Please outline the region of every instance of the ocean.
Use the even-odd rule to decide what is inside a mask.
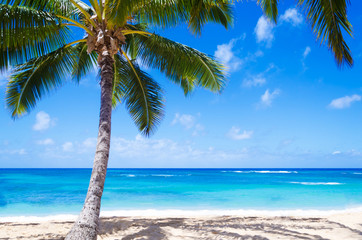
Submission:
[[[102,211],[112,213],[119,211],[140,213],[150,211],[164,211],[219,212],[230,213],[238,211],[294,211],[307,210],[330,211],[334,210],[343,211],[362,207],[362,169],[108,169],[104,192],[102,200]],[[21,216],[46,216],[62,214],[79,214],[87,191],[91,169],[0,169],[0,217]]]

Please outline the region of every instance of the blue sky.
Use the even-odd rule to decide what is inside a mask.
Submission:
[[[112,140],[109,167],[278,167],[362,167],[362,110],[362,35],[361,1],[352,1],[348,15],[353,26],[354,38],[346,36],[355,61],[353,68],[338,68],[330,51],[316,40],[300,9],[295,9],[295,1],[281,1],[277,26],[266,21],[259,6],[253,1],[236,4],[234,26],[229,31],[211,23],[204,28],[200,38],[189,33],[186,25],[158,32],[163,35],[216,57],[228,67],[228,84],[222,94],[215,94],[202,89],[195,90],[190,96],[185,98],[181,89],[167,80],[163,75],[152,69],[146,69],[163,87],[166,100],[165,116],[156,133],[149,138],[142,138],[123,105],[114,110],[112,122]],[[99,105],[99,87],[95,72],[92,72],[77,85],[70,83],[41,100],[29,114],[15,121],[11,118],[4,101],[7,73],[0,76],[0,123],[2,127],[0,135],[0,167],[92,167],[98,123]]]

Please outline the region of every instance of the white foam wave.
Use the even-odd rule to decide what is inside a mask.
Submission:
[[[177,175],[162,174],[151,174],[151,176],[164,177],[172,177]]]
[[[297,171],[277,171],[261,170],[259,171],[253,170],[249,171],[221,171],[224,172],[243,173],[260,173],[264,174],[268,173],[277,174],[283,174],[298,173]]]
[[[294,184],[309,185],[341,185],[345,183],[333,182],[289,182]]]
[[[360,175],[362,174],[362,173],[358,172],[354,172],[353,174]]]
[[[295,173],[299,173],[296,171],[253,171],[256,173],[280,173],[284,174]]]
[[[150,177],[148,176],[157,177],[166,177],[183,176],[190,176],[193,174],[180,175],[164,174],[136,174],[138,175],[134,174],[120,174],[120,176],[131,177]]]
[[[355,208],[350,208],[338,210],[319,210],[311,209],[307,210],[303,209],[285,210],[257,210],[249,209],[221,210],[223,209],[215,210],[186,210],[170,209],[162,210],[154,209],[126,210],[104,211],[101,212],[101,217],[203,217],[226,216],[301,216],[306,216],[310,217],[317,216],[326,216],[338,214],[348,214],[353,213],[358,214],[362,214],[362,207],[353,207]],[[74,221],[77,219],[77,215],[72,215],[55,215],[38,217],[40,216],[27,216],[5,217],[0,217],[0,222],[34,222],[57,221]]]

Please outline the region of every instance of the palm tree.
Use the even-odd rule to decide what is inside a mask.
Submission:
[[[69,76],[75,81],[79,81],[95,64],[100,70],[101,101],[98,138],[92,174],[85,202],[79,218],[65,239],[96,239],[101,202],[107,167],[110,145],[112,108],[123,101],[131,116],[141,132],[147,136],[154,131],[163,115],[163,101],[162,92],[157,82],[145,72],[140,69],[138,62],[148,67],[159,69],[172,81],[180,86],[186,95],[199,85],[214,92],[219,92],[224,88],[225,80],[222,66],[211,57],[194,49],[150,32],[152,26],[166,28],[186,21],[192,33],[199,34],[205,22],[219,23],[226,27],[230,25],[232,18],[231,5],[221,0],[210,1],[200,0],[185,1],[181,0],[130,0],[106,1],[90,0],[91,7],[79,0],[8,0],[1,3],[1,51],[0,63],[2,69],[15,66],[7,87],[6,97],[7,105],[13,117],[18,117],[30,110],[43,95],[61,86]],[[86,31],[85,37],[78,39],[72,39],[70,27],[76,27]]]
[[[100,70],[101,101],[98,138],[92,174],[84,206],[78,218],[66,239],[96,239],[100,211],[100,207],[107,167],[110,144],[112,107],[123,102],[140,131],[147,136],[153,132],[163,116],[163,101],[162,92],[157,82],[139,67],[139,63],[148,67],[158,69],[172,81],[180,86],[186,95],[199,86],[219,93],[225,85],[225,77],[222,66],[211,57],[185,45],[175,42],[151,32],[153,26],[167,28],[186,21],[191,32],[199,35],[204,24],[210,22],[220,23],[226,28],[230,26],[232,18],[232,9],[230,4],[223,0],[90,0],[90,6],[79,0],[0,0],[0,32],[1,40],[0,71],[14,66],[7,88],[6,95],[7,105],[13,117],[17,118],[30,110],[43,95],[62,86],[68,77],[77,83],[96,64]],[[328,1],[308,1],[299,0],[299,4],[306,7],[307,17],[317,31],[317,37],[328,41],[328,45],[334,53],[338,63],[352,64],[350,53],[340,30],[340,25],[351,35],[350,25],[346,17],[346,5],[344,1],[338,1],[338,8],[327,8],[323,4]],[[277,0],[259,0],[267,16],[276,21],[277,17]],[[71,33],[73,27],[83,29],[86,34],[82,39],[74,39]]]

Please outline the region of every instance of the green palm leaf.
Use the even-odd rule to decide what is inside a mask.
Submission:
[[[320,39],[321,43],[327,43],[328,48],[333,52],[335,59],[338,65],[341,65],[345,63],[352,67],[353,61],[350,50],[348,46],[343,37],[342,28],[352,37],[352,26],[347,18],[347,4],[349,4],[349,0],[299,0],[299,5],[305,10],[307,18],[309,21],[318,39]]]
[[[192,32],[196,34],[200,34],[203,26],[204,25],[209,22],[217,23],[223,25],[227,29],[232,21],[232,9],[231,5],[228,1],[220,0],[194,0],[190,1],[184,1],[190,4],[187,6],[189,7],[190,17],[187,21]]]
[[[74,56],[76,52],[74,47],[69,47],[65,48],[61,48],[48,54],[31,60],[24,64],[17,66],[14,71],[7,86],[6,95],[6,99],[7,105],[13,117],[18,117],[27,112],[36,105],[36,102],[45,94],[60,87],[65,81],[70,69],[75,65]]]
[[[87,52],[87,44],[82,42],[83,43],[79,43],[73,47],[74,51],[74,64],[72,67],[72,78],[78,82],[93,68],[94,70],[97,65],[97,58],[98,54],[94,51],[92,51],[89,55]]]
[[[280,0],[258,0],[258,4],[260,4],[262,8],[264,13],[268,18],[272,20],[276,23],[277,23],[278,11],[278,1]]]
[[[42,11],[24,7],[13,7],[6,5],[0,5],[0,36],[2,36],[0,42],[0,69],[6,68],[10,65],[20,64],[34,58],[50,52],[64,45],[69,35],[69,30],[67,27],[59,25],[55,19],[49,13]]]
[[[186,95],[192,91],[195,87],[200,86],[208,89],[214,92],[219,92],[224,88],[226,80],[225,79],[224,70],[221,64],[220,64],[211,57],[192,48],[182,44],[175,42],[163,37],[154,34],[148,37],[137,34],[127,35],[130,41],[136,41],[137,51],[131,49],[129,45],[124,46],[127,52],[137,52],[137,56],[140,60],[141,63],[149,67],[158,69],[166,75],[171,80],[182,87]]]
[[[131,116],[141,132],[143,134],[147,136],[154,132],[156,128],[163,116],[163,101],[162,91],[160,87],[148,74],[141,70],[137,64],[133,61],[129,62],[119,55],[115,55],[115,79],[116,81],[114,89],[114,96],[116,100],[124,99],[125,104]]]
[[[69,0],[0,0],[0,4],[5,4],[14,7],[22,6],[28,8],[35,9],[33,10],[45,11],[49,13],[61,15],[66,16],[74,15],[76,8],[74,6]],[[86,4],[79,0],[77,0],[77,2],[83,4],[81,5],[86,5]]]
[[[125,24],[127,20],[130,16],[135,18],[140,23],[146,22],[151,25],[165,28],[168,27],[173,27],[182,23],[187,22],[192,32],[198,34],[200,33],[203,25],[208,22],[213,22],[222,24],[226,29],[230,25],[232,18],[232,11],[231,4],[226,1],[220,0],[150,0],[125,0],[116,2],[108,1],[110,5],[108,8],[113,9],[110,20],[115,24]]]

